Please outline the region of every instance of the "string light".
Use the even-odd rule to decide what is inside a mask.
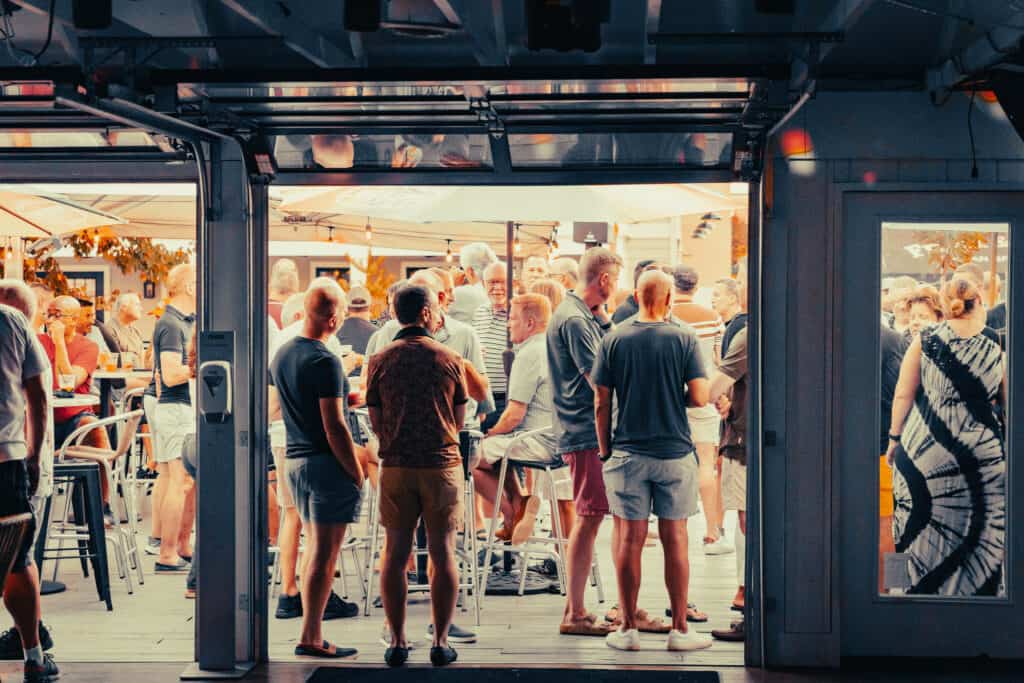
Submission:
[[[365,238],[367,242],[371,241],[373,236],[372,227],[369,220],[369,217],[367,217],[367,221],[365,227]]]
[[[515,235],[513,243],[513,250],[514,254],[520,254],[522,246],[520,242],[519,235],[519,225],[516,225]]]
[[[447,239],[447,248],[445,258],[446,263],[453,263],[453,254],[451,246],[452,239]]]
[[[551,258],[553,259],[559,257],[559,245],[557,239],[557,228],[552,229],[552,236],[550,244],[551,250]]]
[[[332,226],[328,226],[328,240],[326,241],[333,243],[333,233],[334,227]]]

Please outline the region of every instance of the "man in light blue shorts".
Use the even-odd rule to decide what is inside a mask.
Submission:
[[[595,387],[596,425],[606,491],[618,541],[612,547],[619,588],[621,627],[606,636],[608,647],[625,650],[640,650],[639,631],[668,632],[667,648],[672,651],[688,651],[709,647],[712,639],[688,629],[686,620],[689,571],[686,520],[697,512],[698,488],[698,467],[686,414],[686,406],[705,406],[709,399],[709,387],[694,330],[666,322],[672,294],[672,279],[658,269],[641,274],[635,295],[641,311],[602,339],[591,374]],[[666,583],[672,610],[672,628],[638,610],[637,604],[641,575],[641,557],[652,511],[658,517],[660,538],[664,550]],[[618,418],[612,438],[612,397],[618,401]]]

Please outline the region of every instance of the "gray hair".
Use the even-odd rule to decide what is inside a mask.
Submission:
[[[674,282],[675,289],[682,294],[690,294],[696,289],[699,281],[699,272],[693,267],[680,264],[673,269],[672,275]]]
[[[113,312],[115,313],[119,312],[121,308],[127,304],[127,299],[130,297],[138,298],[141,304],[141,297],[135,292],[123,292],[116,299],[113,306]]]
[[[488,265],[480,274],[482,278],[486,278],[487,272],[498,269],[500,268],[503,272],[503,279],[508,275],[507,266],[504,262],[500,261],[494,261]]]
[[[498,259],[492,248],[484,242],[476,242],[465,245],[460,251],[459,257],[461,267],[465,270],[471,269],[476,273],[478,277],[482,277],[483,272],[486,267]]]
[[[0,303],[5,303],[17,309],[23,313],[27,319],[31,322],[34,316],[36,308],[36,303],[35,296],[27,285],[22,280],[6,279],[0,280]]]
[[[571,279],[573,283],[578,282],[579,278],[578,265],[576,261],[569,257],[560,257],[552,262],[549,267],[549,274],[554,275],[565,276]]]
[[[604,273],[614,267],[622,267],[623,263],[622,258],[603,247],[592,247],[586,251],[581,259],[580,266],[580,270],[583,276],[585,286],[593,283]]]
[[[299,278],[296,263],[290,259],[283,258],[277,260],[272,267],[269,284],[269,289],[274,292],[282,294],[288,294],[297,293],[300,287],[299,282]]]
[[[727,293],[735,298],[739,303],[740,299],[740,287],[737,280],[730,278],[724,278],[718,280],[715,284],[722,287]]]

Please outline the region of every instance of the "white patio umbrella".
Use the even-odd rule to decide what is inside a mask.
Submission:
[[[285,212],[345,213],[425,223],[477,221],[552,221],[569,218],[573,220],[636,223],[683,215],[740,208],[742,200],[700,191],[681,184],[656,185],[564,186],[553,192],[548,188],[518,187],[441,187],[437,186],[395,187],[372,186],[335,188],[319,193],[308,193],[296,198],[286,197],[278,209]]]

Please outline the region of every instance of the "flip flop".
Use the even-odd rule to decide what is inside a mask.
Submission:
[[[687,621],[691,623],[704,623],[708,621],[707,614],[697,609],[696,605],[692,603],[688,603],[687,612]],[[666,608],[665,612],[665,616],[671,618],[672,614],[671,608]]]
[[[647,611],[642,609],[637,611],[636,617],[637,628],[640,632],[664,634],[668,633],[672,630],[671,625],[666,623],[661,618],[651,618]],[[621,618],[619,615],[619,606],[617,605],[611,608],[605,616],[605,621],[613,626],[617,627],[621,625]]]
[[[321,646],[298,644],[293,651],[296,656],[307,656],[321,658],[341,658],[350,657],[356,655],[358,651],[353,648],[339,648],[335,646],[335,650],[331,652],[331,645],[328,641],[324,640]]]

